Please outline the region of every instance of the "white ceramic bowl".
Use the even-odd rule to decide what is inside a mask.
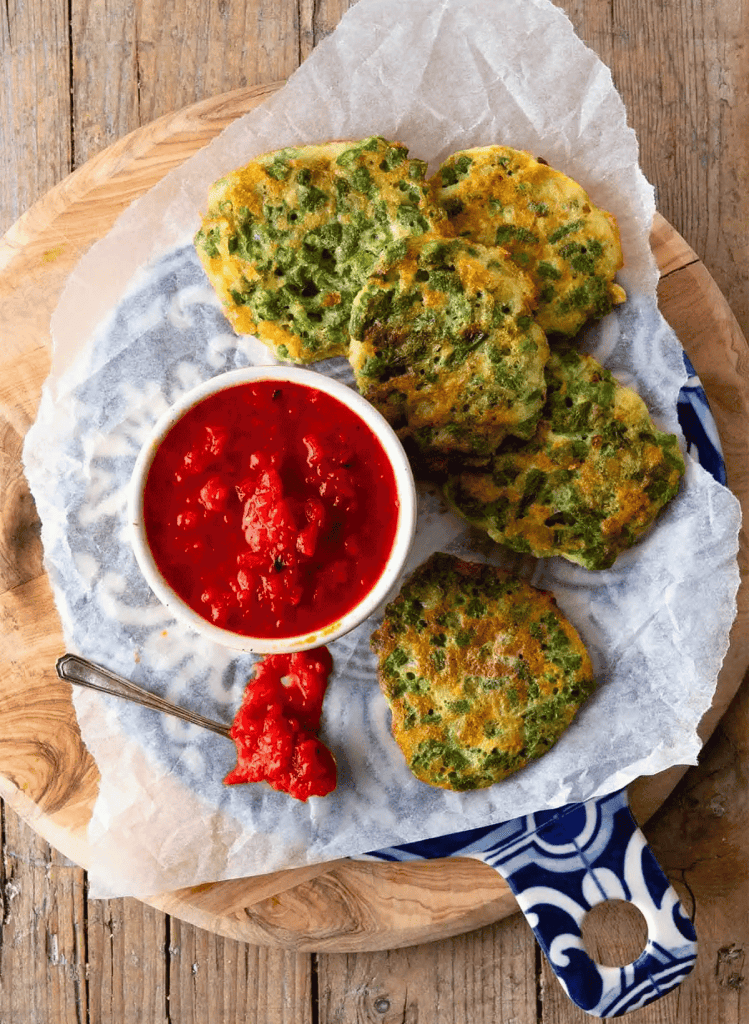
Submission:
[[[178,620],[213,641],[233,649],[259,653],[288,653],[307,649],[330,642],[355,628],[377,608],[390,592],[403,569],[414,538],[416,523],[416,495],[413,476],[406,454],[394,431],[380,413],[354,390],[320,373],[298,367],[284,366],[258,366],[227,372],[205,382],[188,392],[160,417],[137,459],[132,476],[129,497],[129,515],[132,546],[141,571],[154,593]],[[194,611],[173,589],[160,572],[148,542],[144,525],[143,500],[145,483],[156,451],[172,427],[191,409],[207,397],[237,385],[267,380],[300,384],[328,394],[349,408],[367,425],[380,441],[394,472],[398,502],[398,514],[394,542],[382,573],[362,600],[340,618],[310,633],[278,638],[258,638],[238,633],[214,624]]]

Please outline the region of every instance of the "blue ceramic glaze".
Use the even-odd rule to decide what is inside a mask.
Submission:
[[[629,810],[624,790],[605,797],[521,817],[496,825],[378,851],[370,856],[387,860],[429,859],[450,856],[475,857],[492,867],[506,879],[549,962],[572,1002],[594,1017],[616,1017],[654,1001],[679,984],[693,968],[697,950],[695,930],[680,905],[677,894],[661,870]],[[610,899],[629,901],[641,911],[648,925],[647,945],[636,961],[621,968],[597,965],[583,948],[582,923],[591,907]]]
[[[726,473],[717,430],[709,406],[705,392],[688,357],[684,353],[684,360],[689,378],[680,391],[677,406],[677,413],[681,427],[686,439],[688,452],[721,484],[726,484]]]
[[[616,1017],[651,1003],[681,983],[694,966],[697,948],[695,930],[629,811],[625,790],[602,797],[480,828],[372,852],[368,857],[396,861],[466,856],[482,860],[505,877],[549,962],[571,1000],[590,1015],[602,1018]],[[636,961],[620,968],[597,965],[584,950],[581,927],[586,914],[594,906],[611,898],[629,901],[641,911],[648,925],[647,945]],[[704,391],[689,360],[684,356],[689,379],[680,392],[677,410],[689,453],[720,483],[726,483],[725,467],[715,426]]]

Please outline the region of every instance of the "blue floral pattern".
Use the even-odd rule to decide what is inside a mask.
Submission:
[[[522,817],[497,825],[380,851],[369,856],[387,860],[429,859],[450,856],[474,857],[491,866],[506,879],[549,962],[571,1000],[594,1017],[615,1017],[649,1004],[679,984],[693,968],[696,957],[696,932],[680,905],[677,894],[664,875],[629,810],[625,790],[606,797]],[[623,968],[598,965],[588,956],[583,944],[582,923],[589,909],[606,900],[626,900],[642,911],[648,926],[648,943],[638,959]]]
[[[726,473],[717,429],[710,410],[706,394],[689,358],[684,353],[684,360],[689,378],[680,391],[677,407],[678,418],[687,442],[687,451],[720,483],[726,485]]]

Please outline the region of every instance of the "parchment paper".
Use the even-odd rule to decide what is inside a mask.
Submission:
[[[191,242],[211,181],[261,152],[296,143],[379,134],[404,142],[433,169],[454,149],[497,142],[528,149],[574,177],[620,222],[626,265],[619,278],[629,295],[627,303],[586,333],[582,344],[644,398],[659,426],[677,433],[676,396],[686,377],[680,345],[655,306],[657,272],[648,244],[654,193],[639,169],[637,143],[606,66],[577,39],[565,14],[544,0],[360,0],[276,96],[231,128],[126,211],[110,234],[81,259],[53,317],[54,357],[37,422],[27,437],[24,462],[43,524],[46,561],[69,647],[178,702],[230,722],[254,660],[211,645],[174,622],[141,579],[128,543],[125,509],[128,479],[139,448],[159,414],[188,387],[227,368],[274,359],[255,339],[234,336],[194,255]],[[336,670],[325,703],[323,737],[338,759],[340,782],[334,795],[300,804],[261,785],[225,788],[220,781],[234,763],[232,744],[167,718],[86,692],[75,692],[75,704],[83,735],[102,773],[101,787],[90,828],[93,895],[144,894],[356,854],[608,793],[640,775],[695,761],[700,746],[695,728],[711,700],[735,611],[739,509],[736,499],[690,459],[682,491],[647,537],[606,572],[591,573],[561,560],[520,559],[472,533],[422,487],[417,538],[409,569],[438,549],[514,566],[531,582],[552,590],[590,649],[601,686],[556,748],[528,769],[489,790],[459,795],[429,788],[412,777],[389,733],[389,715],[377,685],[368,640],[378,616],[331,646]],[[339,359],[317,367],[352,382],[348,365]]]

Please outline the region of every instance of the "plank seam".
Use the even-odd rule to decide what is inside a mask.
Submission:
[[[312,953],[310,959],[310,1024],[320,1024],[319,991],[319,955],[316,953]]]
[[[302,62],[302,54],[303,50],[302,41],[302,19],[303,15],[302,10],[302,0],[297,0],[296,5],[297,33],[297,68]]]
[[[140,20],[137,16],[135,23],[134,61],[135,67],[136,103],[138,125],[142,127],[142,68],[141,66],[139,32]],[[140,14],[140,5],[138,8],[138,14]]]
[[[85,1001],[85,1024],[91,1024],[90,995],[90,982],[89,959],[90,952],[89,943],[89,890],[88,873],[84,870],[83,875],[82,907],[83,955],[83,990]]]
[[[74,87],[74,53],[73,30],[73,0],[68,0],[67,6],[68,36],[69,108],[70,148],[70,171],[76,167],[76,132],[75,128],[76,98]]]
[[[164,952],[165,966],[164,989],[164,1016],[165,1024],[173,1024],[170,1005],[171,991],[171,957],[172,953],[171,948],[171,916],[165,913],[164,922]]]
[[[535,966],[536,988],[535,994],[536,1000],[536,1024],[543,1024],[544,1018],[544,1000],[543,957],[543,953],[537,941],[535,944]]]
[[[0,800],[0,928],[0,977],[2,977],[2,965],[4,948],[5,928],[9,918],[9,911],[10,901],[8,897],[6,862],[6,805],[4,800]]]

